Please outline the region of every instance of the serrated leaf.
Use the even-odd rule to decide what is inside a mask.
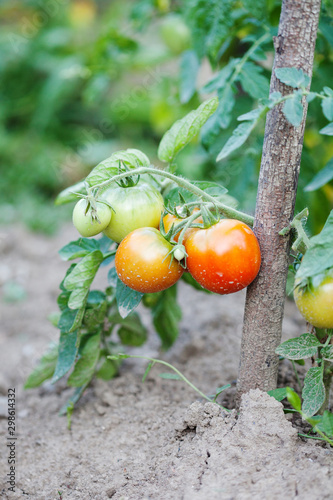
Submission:
[[[40,360],[37,366],[28,377],[24,385],[24,389],[28,389],[37,387],[41,385],[44,381],[52,377],[56,366],[58,354],[58,344],[52,344],[49,348],[44,354]]]
[[[249,95],[255,99],[257,99],[268,96],[269,92],[269,80],[262,74],[263,68],[251,62],[246,62],[243,66],[241,72],[238,77],[244,91],[248,93]]]
[[[287,388],[276,388],[278,389],[271,390],[267,392],[267,394],[275,399],[280,402],[287,397]]]
[[[88,296],[88,300],[83,319],[83,324],[89,329],[95,329],[97,325],[101,324],[104,321],[108,305],[105,299],[100,301],[93,304],[88,305],[90,292]]]
[[[311,192],[309,191],[314,191],[320,188],[329,182],[333,179],[333,157],[314,177],[310,183],[305,186],[304,191]]]
[[[325,387],[323,381],[323,373],[321,367],[311,367],[307,373],[304,380],[304,385],[302,393],[303,402],[302,406],[302,410],[307,417],[310,417],[317,413],[323,404],[325,399]]]
[[[77,202],[79,199],[76,193],[86,194],[85,181],[81,181],[65,189],[59,193],[55,201],[55,205],[59,206],[60,205],[66,204],[72,202]]]
[[[233,132],[232,136],[228,140],[217,157],[216,160],[217,162],[227,157],[234,151],[243,145],[256,125],[257,124],[257,120],[253,121],[249,121],[243,122],[239,125],[237,127]]]
[[[196,83],[198,71],[200,66],[200,62],[195,51],[191,50],[183,52],[180,67],[180,103],[186,103],[192,98],[195,93],[196,89]]]
[[[286,393],[288,402],[290,403],[292,407],[298,411],[302,410],[301,409],[301,399],[297,393],[291,388],[290,387],[286,387]]]
[[[82,337],[79,353],[80,357],[76,363],[73,371],[68,379],[68,385],[75,387],[79,387],[85,385],[90,382],[94,374],[95,368],[97,364],[99,358],[100,352],[100,333],[95,333],[97,334]]]
[[[218,105],[218,101],[216,97],[206,101],[199,106],[196,110],[192,111],[182,119],[175,122],[175,124],[163,136],[158,149],[158,157],[161,161],[168,162],[172,162],[178,152],[182,150],[198,133],[202,126],[214,112]]]
[[[126,318],[139,304],[143,296],[143,293],[138,292],[128,287],[118,278],[116,286],[116,299],[119,312],[122,318]]]
[[[330,344],[325,347],[324,346],[321,350],[321,356],[324,360],[333,361],[333,345]]]
[[[320,134],[325,135],[332,136],[333,134],[333,122],[330,123],[319,131]]]
[[[153,322],[156,330],[161,339],[163,349],[168,349],[173,344],[177,337],[179,332],[179,322],[181,318],[181,310],[177,302],[177,286],[175,285],[162,292],[156,304],[152,309]]]
[[[99,163],[90,173],[86,178],[86,182],[92,187],[109,179],[118,174],[119,162],[126,164],[129,168],[150,167],[150,160],[144,153],[139,150],[133,149],[127,149],[127,150],[114,153],[108,158]]]
[[[275,69],[275,73],[277,78],[283,83],[294,88],[299,88],[303,87],[305,88],[309,85],[310,81],[310,77],[301,70],[293,67],[291,68],[286,67],[280,68]]]
[[[301,123],[303,118],[303,106],[301,100],[301,96],[297,94],[293,94],[291,98],[285,101],[283,108],[283,112],[286,118],[294,127],[298,127]]]
[[[138,347],[145,343],[147,339],[147,331],[142,323],[139,315],[135,311],[124,319],[120,314],[112,314],[109,318],[109,322],[113,324],[117,324],[121,326],[117,332],[120,339],[123,344],[131,346]]]
[[[88,238],[79,238],[78,240],[71,242],[63,247],[58,252],[63,261],[67,261],[83,257],[94,250],[99,249],[99,245],[97,240]]]
[[[318,348],[322,345],[318,340],[315,335],[309,333],[305,333],[296,338],[291,339],[284,342],[279,346],[277,348],[275,352],[280,355],[289,359],[294,360],[302,359],[311,357],[316,355]]]
[[[103,259],[103,255],[99,250],[95,250],[87,255],[78,263],[70,274],[65,278],[64,285],[66,289],[72,292],[68,302],[68,307],[71,309],[80,309],[84,304],[88,294],[89,288]]]
[[[332,121],[333,119],[333,97],[328,97],[324,99],[322,99],[321,103],[324,116],[330,121]]]
[[[58,356],[56,367],[52,378],[51,383],[55,383],[57,381],[62,377],[70,370],[74,363],[78,352],[78,331],[76,330],[70,333],[62,331],[60,335],[59,347]]]
[[[163,379],[176,380],[182,380],[182,379],[178,374],[174,373],[161,373],[160,372],[159,377]]]

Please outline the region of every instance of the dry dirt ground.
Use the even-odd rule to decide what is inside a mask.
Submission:
[[[198,400],[196,393],[179,381],[158,378],[158,368],[154,368],[143,385],[140,380],[146,366],[139,360],[128,360],[122,367],[120,377],[109,382],[97,381],[88,390],[73,415],[71,431],[67,430],[66,418],[58,416],[58,411],[71,392],[61,383],[56,388],[46,383],[42,388],[24,392],[21,385],[50,341],[57,339],[57,331],[46,318],[56,309],[58,286],[67,266],[58,258],[57,249],[77,236],[72,228],[68,227],[54,239],[31,234],[21,228],[0,228],[0,274],[1,294],[0,366],[1,420],[0,497],[6,499],[85,500],[90,499],[139,500],[244,500],[281,499],[320,500],[333,498],[333,451],[316,441],[299,439],[296,429],[283,413],[281,404],[260,391],[253,391],[243,399],[239,416],[221,411],[218,406]],[[243,293],[222,297],[203,294],[183,285],[182,290],[183,317],[179,341],[168,353],[160,353],[158,340],[152,330],[148,345],[140,350],[141,354],[160,356],[174,364],[194,383],[209,395],[219,386],[236,381],[244,298]],[[9,472],[7,443],[6,396],[8,388],[15,388],[17,394],[16,493],[9,492],[5,474]],[[284,326],[284,339],[302,333],[304,325],[293,304],[287,302]],[[8,303],[8,282],[20,285],[27,295],[19,301]],[[286,361],[280,372],[286,381],[291,375],[290,367]],[[102,275],[97,278],[102,284],[106,277]],[[145,320],[149,325],[149,315],[145,312]]]

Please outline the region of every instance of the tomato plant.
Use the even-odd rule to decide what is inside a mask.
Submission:
[[[192,277],[205,288],[216,293],[223,294],[234,293],[248,286],[255,278],[259,270],[261,261],[259,244],[252,230],[245,224],[237,220],[223,219],[220,222],[206,229],[194,228],[189,230],[184,241],[187,257],[187,267]]]
[[[175,211],[177,215],[173,213],[167,213],[163,218],[163,223],[166,234],[171,229],[173,225],[175,226],[180,223],[186,218],[185,213],[183,218],[177,216],[181,214],[179,212],[181,207],[177,206],[179,207],[176,207]],[[178,242],[180,234],[181,231],[180,231],[173,235],[173,241]],[[193,209],[191,213],[195,213],[199,210],[197,207]],[[201,222],[202,224],[202,218],[200,217],[199,216],[197,220],[196,218],[196,222]]]
[[[102,202],[95,202],[96,209],[94,209],[86,199],[81,199],[76,204],[73,211],[73,223],[80,234],[84,237],[89,237],[97,235],[107,227],[111,220],[112,212],[109,206]]]
[[[172,260],[170,253],[172,249],[172,244],[165,240],[161,233],[156,228],[140,228],[127,235],[120,244],[116,253],[115,262],[115,267],[119,278],[130,288],[143,293],[159,292],[168,288],[177,282],[185,271],[175,258]]]
[[[105,200],[109,203],[114,211],[110,224],[104,230],[104,234],[114,241],[118,243],[128,234],[134,230],[143,227],[153,227],[158,228],[164,204],[163,198],[157,188],[145,182],[140,181],[137,185],[129,187],[125,187],[118,185],[113,185],[102,192],[100,199]]]

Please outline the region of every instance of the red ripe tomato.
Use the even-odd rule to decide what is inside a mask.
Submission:
[[[118,247],[115,258],[115,266],[119,279],[130,288],[139,292],[146,293],[158,292],[167,289],[179,280],[185,270],[182,267],[176,259],[171,260],[171,256],[166,257],[172,248],[171,244],[165,240],[161,233],[155,228],[148,227],[137,229],[133,231],[124,238]]]
[[[223,219],[207,229],[193,228],[187,232],[184,243],[188,255],[187,260],[187,268],[193,278],[205,288],[219,294],[227,294],[236,292],[248,286],[254,279],[259,271],[261,260],[259,244],[252,230],[245,224],[239,221],[230,219]]]

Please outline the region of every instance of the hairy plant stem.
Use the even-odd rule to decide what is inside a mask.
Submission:
[[[143,167],[139,167],[141,168],[133,169],[129,172],[124,172],[113,177],[93,187],[98,189],[97,195],[100,190],[121,179],[129,176],[147,174],[158,175],[170,179],[180,186],[184,188],[193,194],[199,197],[204,201],[212,202],[225,216],[242,221],[250,226],[253,225],[254,218],[250,215],[246,214],[226,205],[191,183],[191,182],[166,171],[153,168]]]

